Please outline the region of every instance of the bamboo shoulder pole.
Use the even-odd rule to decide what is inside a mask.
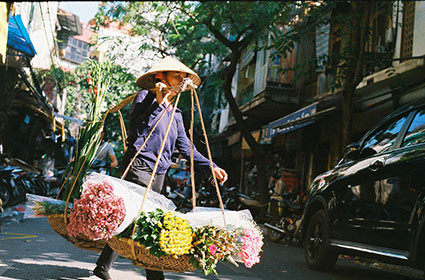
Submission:
[[[154,167],[152,171],[152,174],[149,181],[145,191],[141,206],[138,213],[136,217],[138,217],[141,213],[149,191],[150,191],[152,184],[154,178],[163,152],[172,123],[174,119],[174,117],[177,107],[181,94],[182,93],[178,93],[172,113],[171,117],[166,130],[163,141],[162,141],[160,149]],[[132,236],[134,235],[136,231],[137,223],[135,223],[133,229],[131,237]],[[135,243],[132,247],[131,245],[132,250],[132,254],[135,259],[135,254],[135,250],[134,246],[136,246]],[[164,113],[168,111],[167,108],[164,112]],[[171,101],[170,104],[168,105],[171,105]]]
[[[165,114],[172,103],[170,102],[166,108],[161,114],[160,117],[154,125],[153,127],[147,136],[145,140],[142,144],[139,149],[133,157],[129,164],[128,165],[121,178],[122,179],[124,179],[126,176],[131,166],[135,160],[138,155],[144,147],[154,131],[159,123],[162,119]]]
[[[122,137],[123,147],[124,152],[126,152],[127,148],[126,143],[127,137],[125,125],[124,120],[122,115],[121,110],[116,111],[118,112],[120,124],[121,133]]]
[[[165,145],[171,126],[172,122],[173,122],[176,109],[181,95],[179,93],[176,100],[175,105],[173,109],[172,114],[165,133],[164,138],[161,144],[160,150],[159,150],[156,162],[152,171],[152,174],[148,183],[142,202],[138,215],[139,216],[142,211],[148,193],[150,189],[158,167]],[[134,228],[133,233],[133,235],[135,230]]]
[[[224,224],[225,226],[227,225],[225,217],[224,208],[222,200],[221,195],[216,176],[215,176],[212,158],[207,135],[202,115],[201,107],[199,101],[197,94],[195,89],[191,88],[192,92],[195,98],[197,106],[199,113],[201,125],[203,132],[206,146],[210,163],[210,166],[217,194],[222,212]]]
[[[189,133],[190,135],[190,144],[191,142],[190,151],[190,162],[191,176],[192,196],[192,208],[195,209],[196,207],[196,192],[195,185],[194,166],[193,143],[194,123],[194,96],[192,90],[191,92],[191,120]]]

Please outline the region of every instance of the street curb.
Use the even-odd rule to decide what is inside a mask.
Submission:
[[[357,264],[364,265],[381,270],[386,270],[404,275],[404,276],[419,279],[423,279],[424,277],[424,272],[419,269],[416,269],[411,267],[400,265],[390,264],[384,263],[374,260],[370,260],[358,258],[356,258],[352,260],[352,261]],[[344,260],[344,257],[340,255],[340,259],[342,257]]]

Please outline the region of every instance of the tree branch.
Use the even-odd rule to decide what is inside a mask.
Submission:
[[[204,23],[207,27],[214,35],[219,41],[229,48],[229,49],[234,50],[238,48],[238,43],[232,42],[226,38],[223,34],[214,27],[212,26],[211,22],[205,22],[204,20],[203,25]]]
[[[255,34],[254,33],[256,32],[253,32],[249,33],[243,40],[239,42],[239,46],[241,49],[245,47],[248,44],[255,38]]]

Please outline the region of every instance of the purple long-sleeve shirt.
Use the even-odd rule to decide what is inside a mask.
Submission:
[[[155,94],[146,90],[142,90],[137,95],[133,103],[131,111],[128,133],[128,152],[133,156],[143,143],[164,110],[168,110],[157,126],[144,147],[138,156],[141,159],[153,170],[164,136],[172,114],[172,108],[167,109],[165,104],[158,105]],[[156,174],[162,174],[166,173],[171,164],[171,159],[173,151],[177,148],[180,153],[186,158],[190,158],[190,141],[186,134],[183,121],[181,110],[177,108],[157,170]],[[207,172],[210,167],[209,160],[197,151],[193,144],[194,161],[195,165],[202,170]],[[212,166],[216,167],[215,162]]]

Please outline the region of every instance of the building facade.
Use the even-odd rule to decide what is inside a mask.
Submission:
[[[270,177],[276,171],[300,192],[307,190],[312,180],[321,173],[332,168],[342,158],[342,110],[340,90],[329,88],[338,76],[340,60],[333,60],[320,64],[313,69],[304,69],[303,73],[295,71],[278,71],[278,69],[290,69],[294,66],[304,65],[308,60],[341,53],[347,38],[335,36],[340,26],[329,24],[316,27],[316,33],[305,36],[298,41],[292,52],[279,56],[271,57],[267,51],[255,49],[255,44],[270,44],[272,37],[269,42],[254,42],[242,52],[237,79],[236,100],[253,135],[263,147],[267,155],[265,159],[268,165],[268,173],[262,176]],[[356,141],[367,131],[384,117],[400,106],[425,95],[425,85],[423,81],[425,44],[423,40],[425,4],[420,1],[392,1],[387,4],[388,8],[373,15],[370,23],[371,35],[365,47],[365,56],[362,75],[363,79],[357,87],[354,96],[354,104],[352,134],[352,141]],[[243,191],[255,191],[255,182],[256,170],[251,151],[234,127],[235,123],[230,113],[228,120],[222,115],[222,133],[229,134],[227,152],[231,155],[233,184],[240,184]],[[328,16],[335,16],[345,11],[347,7],[338,7]],[[288,31],[291,26],[284,26]]]

